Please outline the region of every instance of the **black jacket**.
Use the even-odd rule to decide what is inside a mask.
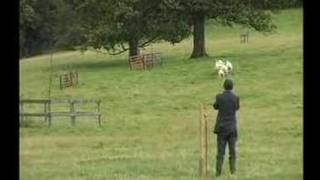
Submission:
[[[218,110],[218,113],[216,122],[214,130],[214,133],[218,134],[219,133],[227,134],[233,132],[237,132],[237,126],[236,111],[239,110],[240,106],[240,98],[233,92],[229,90],[227,90],[222,93],[216,96],[216,100],[213,105],[214,109]]]

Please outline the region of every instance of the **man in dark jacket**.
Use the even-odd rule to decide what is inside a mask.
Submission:
[[[240,109],[239,101],[239,97],[232,91],[233,87],[233,81],[230,79],[226,79],[224,83],[224,87],[225,91],[222,93],[217,95],[215,103],[213,105],[214,109],[218,110],[217,118],[214,130],[214,133],[217,134],[217,147],[216,176],[220,176],[223,163],[226,145],[228,142],[229,154],[229,162],[231,174],[234,174],[236,170],[236,143],[238,134],[237,131],[237,126],[236,111]]]

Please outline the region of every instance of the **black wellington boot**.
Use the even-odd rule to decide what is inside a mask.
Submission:
[[[235,174],[236,172],[236,159],[234,158],[229,158],[229,162],[230,170],[231,174]]]
[[[223,163],[223,157],[217,157],[216,166],[216,177],[220,176],[221,174]]]

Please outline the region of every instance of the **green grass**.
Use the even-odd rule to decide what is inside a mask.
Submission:
[[[54,118],[52,128],[48,128],[41,118],[29,118],[26,127],[20,128],[20,139],[21,179],[68,179],[72,180],[93,179],[153,179],[157,180],[198,179],[199,141],[199,104],[203,103],[210,107],[210,129],[213,128],[216,113],[210,106],[216,94],[221,90],[220,81],[214,71],[214,60],[220,57],[227,57],[235,67],[235,90],[241,97],[239,146],[238,173],[236,177],[228,177],[228,161],[225,162],[223,176],[219,179],[261,180],[259,179],[286,180],[302,179],[302,133],[303,123],[302,114],[303,100],[302,96],[303,60],[302,9],[290,9],[275,15],[274,19],[278,28],[277,33],[266,35],[252,31],[248,44],[239,44],[239,27],[232,28],[218,26],[209,22],[207,26],[207,51],[211,56],[200,60],[188,60],[192,49],[192,38],[188,39],[174,46],[164,42],[153,45],[153,49],[162,52],[163,66],[155,68],[150,71],[130,71],[127,62],[127,54],[112,56],[87,52],[83,55],[79,52],[61,52],[53,55],[53,73],[54,77],[52,94],[54,98],[102,99],[103,126],[99,129],[95,118],[79,118],[75,127],[70,126],[69,118]],[[48,93],[50,55],[44,55],[20,61],[20,94],[22,98],[46,98]],[[59,88],[58,74],[69,66],[79,71],[80,87],[61,90]],[[216,137],[210,132],[209,143],[209,176],[213,177],[216,151]],[[38,107],[28,107],[34,112]],[[144,52],[150,52],[152,48],[147,48]]]

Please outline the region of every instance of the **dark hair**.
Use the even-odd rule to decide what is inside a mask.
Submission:
[[[227,79],[224,81],[224,85],[223,85],[225,90],[232,90],[233,88],[233,81],[231,79]]]

